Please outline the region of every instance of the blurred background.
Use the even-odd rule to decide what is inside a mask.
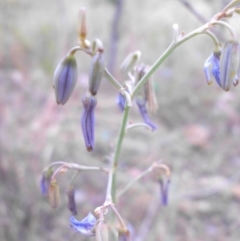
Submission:
[[[180,32],[187,33],[203,24],[224,7],[230,0],[167,0],[80,0],[50,0],[33,1],[29,0],[0,0],[0,193],[0,237],[1,241],[80,240],[90,240],[77,233],[73,238],[73,232],[69,227],[66,189],[73,172],[69,172],[58,177],[61,191],[61,204],[56,210],[51,209],[46,197],[41,196],[39,182],[44,167],[54,161],[78,162],[78,164],[108,166],[107,156],[112,152],[121,120],[121,113],[116,104],[117,91],[104,79],[99,91],[96,115],[96,139],[95,150],[90,154],[86,151],[80,127],[80,117],[82,108],[81,97],[87,87],[90,58],[82,53],[77,53],[79,76],[77,85],[72,97],[65,106],[57,106],[52,85],[52,76],[57,63],[77,42],[78,11],[82,5],[87,8],[88,39],[100,38],[104,42],[106,63],[113,74],[122,84],[126,77],[120,72],[119,67],[123,59],[130,51],[142,50],[142,61],[151,66],[171,42],[173,24],[178,22]],[[159,108],[155,115],[151,115],[151,119],[159,126],[153,133],[144,129],[135,129],[127,134],[122,148],[118,178],[119,189],[150,166],[152,162],[161,160],[171,168],[172,175],[168,207],[162,207],[160,201],[160,188],[150,174],[119,199],[118,207],[123,217],[132,228],[134,240],[164,241],[206,241],[239,240],[240,234],[240,181],[240,109],[239,86],[226,93],[214,82],[210,88],[206,82],[203,71],[203,64],[213,51],[213,44],[208,36],[203,35],[189,41],[174,52],[154,75],[155,86]],[[104,202],[107,176],[101,173],[83,172],[74,181],[79,220]],[[129,122],[140,122],[141,118],[135,105],[131,110]],[[240,36],[239,15],[227,20]],[[215,33],[223,41],[230,37],[224,29],[216,28]]]

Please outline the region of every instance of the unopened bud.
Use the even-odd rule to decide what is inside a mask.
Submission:
[[[69,187],[68,192],[67,190],[68,202],[68,209],[73,213],[71,214],[75,216],[76,214],[77,216],[77,211],[75,199],[75,191],[73,187]]]
[[[54,85],[56,100],[57,104],[61,104],[63,105],[67,102],[73,91],[77,81],[77,64],[74,55],[70,54],[64,58],[58,65],[54,73]]]
[[[102,52],[98,52],[93,56],[91,66],[89,73],[89,91],[92,95],[96,95],[100,84],[102,79],[105,66],[104,61],[104,56]]]
[[[226,42],[222,51],[220,62],[220,84],[222,88],[226,91],[228,91],[230,89],[230,85],[233,84],[234,80],[236,77],[238,69],[239,59],[239,45],[238,41],[234,40],[231,40]]]
[[[99,241],[108,241],[109,239],[108,228],[104,220],[99,220],[96,226],[96,240]]]
[[[81,126],[84,139],[86,147],[88,151],[92,151],[94,147],[94,131],[95,121],[94,112],[97,102],[96,98],[89,93],[85,93],[87,94],[83,96],[82,100],[83,106],[83,110],[81,120]]]
[[[84,43],[85,38],[86,40],[87,32],[86,17],[86,10],[83,6],[80,10],[80,14],[79,12],[80,17],[80,21],[79,36],[80,41]]]
[[[49,201],[52,208],[57,208],[59,204],[59,188],[55,180],[51,181],[51,182],[49,186]]]
[[[129,72],[138,62],[141,56],[141,52],[140,51],[136,51],[131,53],[124,59],[124,60],[121,66],[121,70],[124,72]]]

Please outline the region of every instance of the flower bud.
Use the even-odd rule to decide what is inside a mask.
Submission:
[[[56,182],[57,181],[51,181],[51,182],[49,186],[49,201],[52,208],[57,208],[59,204],[59,188]]]
[[[83,6],[80,10],[79,14],[80,16],[80,22],[79,35],[79,39],[84,43],[85,38],[86,40],[87,32],[86,17],[86,10]]]
[[[81,120],[81,126],[84,139],[86,147],[88,151],[92,151],[94,146],[94,129],[95,121],[94,112],[97,102],[96,98],[89,93],[85,93],[87,94],[83,96],[82,100],[83,106],[83,110]]]
[[[122,71],[127,73],[128,72],[136,65],[139,60],[141,56],[141,52],[140,51],[136,51],[131,53],[124,59],[124,60],[121,66],[121,69]]]
[[[105,66],[104,61],[104,56],[102,52],[98,52],[93,56],[90,70],[89,75],[89,91],[92,95],[96,95],[102,78]]]
[[[228,91],[230,89],[230,85],[234,83],[234,79],[235,79],[237,74],[239,61],[239,45],[238,41],[234,40],[230,40],[226,42],[223,48],[220,63],[220,84],[222,88],[226,91]]]
[[[77,215],[77,211],[75,199],[75,191],[73,187],[69,187],[68,192],[67,190],[68,202],[68,208],[72,213],[72,215]]]
[[[96,240],[99,241],[107,241],[109,240],[108,229],[108,228],[104,220],[99,220],[96,226]]]
[[[61,104],[63,105],[67,102],[73,91],[77,81],[77,64],[74,55],[70,54],[71,55],[66,56],[58,65],[54,73],[54,85],[56,100],[57,104]]]

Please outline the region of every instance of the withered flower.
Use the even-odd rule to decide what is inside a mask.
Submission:
[[[86,147],[88,151],[92,151],[94,147],[94,131],[95,121],[94,112],[97,102],[96,98],[89,93],[88,92],[83,96],[82,100],[83,106],[83,110],[81,120],[81,126],[84,139]]]

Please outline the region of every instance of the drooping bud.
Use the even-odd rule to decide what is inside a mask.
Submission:
[[[73,213],[71,214],[75,216],[76,214],[77,216],[77,211],[75,199],[75,191],[73,187],[71,186],[70,186],[67,192],[68,200],[68,209]]]
[[[52,180],[49,186],[49,201],[52,208],[57,208],[59,204],[59,188],[55,180]]]
[[[108,241],[109,239],[108,228],[105,222],[105,221],[100,219],[97,224],[96,227],[96,240],[99,241]]]
[[[158,128],[157,127],[150,119],[147,113],[146,104],[146,100],[139,98],[138,98],[136,102],[140,113],[142,117],[143,118],[145,123],[151,127],[153,131],[154,130]]]
[[[210,66],[211,68],[211,72],[219,86],[221,86],[220,83],[220,58],[221,52],[219,51],[215,51],[217,52],[213,52],[213,54],[205,61],[204,66],[204,71],[207,81],[208,85],[210,85],[212,84],[211,75],[209,71]]]
[[[140,51],[136,51],[131,53],[124,59],[124,60],[121,66],[121,69],[122,71],[127,73],[128,72],[136,65],[139,60],[141,56],[141,52]]]
[[[76,60],[73,54],[69,54],[59,63],[54,73],[54,83],[53,88],[54,86],[56,99],[57,104],[61,104],[63,105],[67,102],[73,91],[77,81],[77,65]]]
[[[48,170],[43,173],[40,181],[40,186],[42,195],[48,195],[49,187],[51,180],[51,179],[53,172],[51,168],[48,169]]]
[[[73,217],[73,216],[69,218],[71,228],[72,228],[78,232],[86,236],[93,236],[95,235],[94,228],[96,224],[96,219],[93,215],[92,213],[89,213],[83,220],[79,221]]]
[[[83,110],[81,120],[81,126],[84,139],[86,147],[88,151],[92,151],[94,146],[94,131],[95,121],[94,112],[97,102],[96,98],[93,96],[88,92],[83,96],[82,100],[83,106]]]
[[[98,52],[93,56],[91,65],[89,73],[89,91],[92,95],[96,95],[100,84],[102,79],[105,66],[104,61],[104,56],[102,52]]]
[[[230,85],[233,84],[237,74],[239,61],[239,45],[238,41],[234,40],[230,40],[226,42],[223,48],[220,63],[220,84],[222,88],[226,91],[228,91],[230,89]]]

